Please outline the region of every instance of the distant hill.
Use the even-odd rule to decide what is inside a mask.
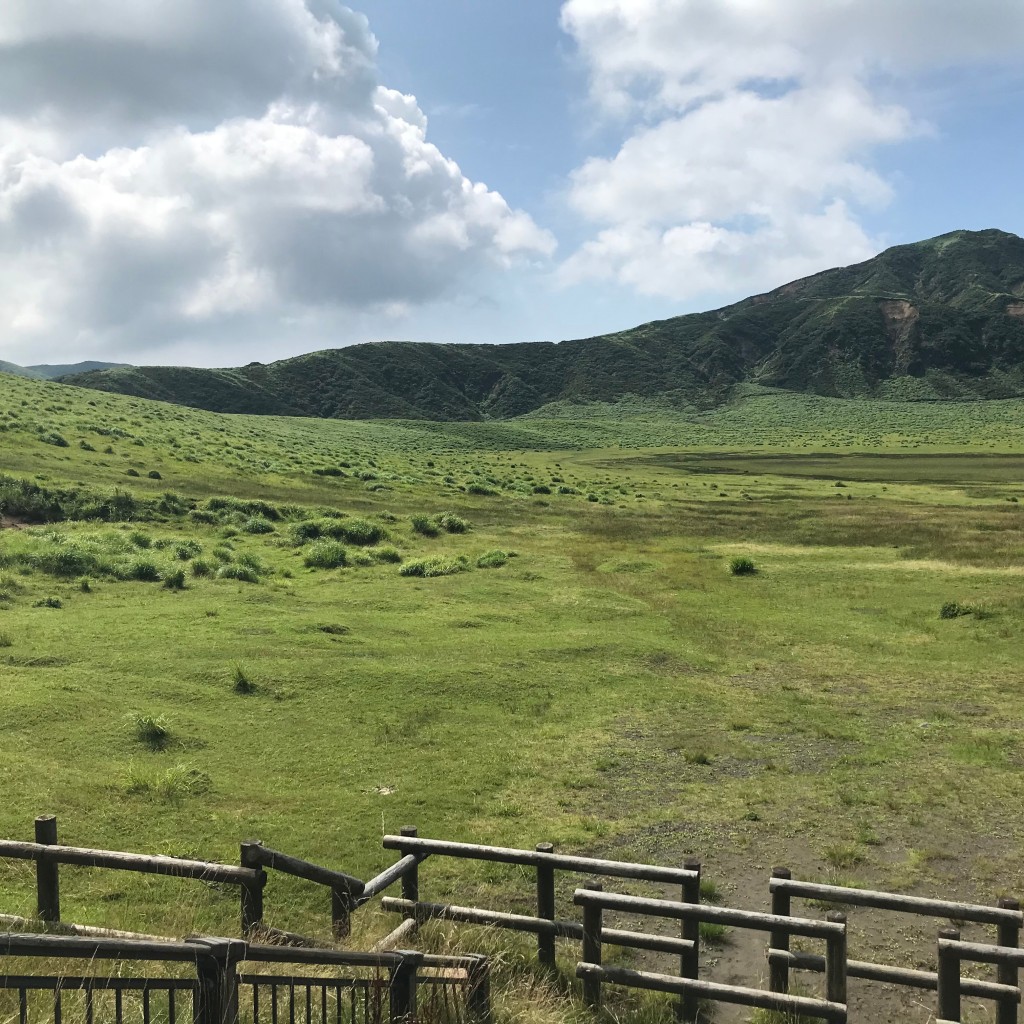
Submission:
[[[33,375],[37,375],[46,379],[55,379],[67,375],[119,368],[127,368],[130,364],[114,362],[105,362],[88,360],[72,364],[38,364],[25,367]]]
[[[28,366],[23,366],[0,360],[0,372],[36,379],[55,379],[68,374],[79,374],[88,372],[127,367],[130,364],[94,361],[83,361],[72,364],[40,364]]]
[[[28,368],[2,360],[0,360],[0,372],[37,379],[43,379],[43,375]]]
[[[138,367],[103,370],[64,378],[69,383],[219,411],[349,418],[481,419],[517,416],[555,401],[613,401],[625,395],[665,396],[682,405],[711,406],[727,398],[736,384],[749,383],[833,397],[869,396],[908,399],[1024,397],[1024,239],[1000,230],[953,232],[922,242],[894,247],[863,263],[820,273],[717,310],[650,323],[623,332],[574,341],[501,345],[383,342],[322,351],[276,362],[229,369]]]

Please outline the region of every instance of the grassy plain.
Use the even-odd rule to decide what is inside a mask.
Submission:
[[[789,863],[798,875],[986,901],[1024,890],[1021,668],[1024,586],[1024,402],[913,405],[809,398],[753,389],[729,408],[692,416],[652,403],[557,407],[518,420],[488,423],[349,422],[224,416],[0,375],[0,472],[54,491],[75,489],[78,510],[100,507],[116,489],[134,495],[130,515],[36,523],[9,481],[0,498],[0,836],[29,839],[35,814],[58,813],[63,842],[233,861],[246,837],[366,877],[390,862],[378,837],[414,823],[423,835],[516,845],[552,840],[560,848],[672,862],[697,853],[727,899],[764,901],[771,863]],[[65,869],[64,918],[141,930],[234,929],[235,896],[165,879]],[[491,866],[429,861],[422,870],[424,897],[528,909],[530,880]],[[279,926],[323,936],[329,925],[322,891],[273,878],[267,915]],[[32,914],[35,882],[26,864],[0,861],[1,913]],[[434,560],[450,575],[402,575],[403,565]],[[385,931],[390,921],[367,914],[356,940]],[[319,568],[332,542],[346,551],[344,567]],[[732,559],[750,558],[757,572],[733,576]]]

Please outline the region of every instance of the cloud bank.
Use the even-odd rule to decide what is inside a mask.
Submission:
[[[133,346],[171,344],[182,337],[235,338],[249,329],[322,332],[335,317],[401,309],[448,295],[481,268],[550,256],[555,240],[521,211],[511,210],[500,194],[470,180],[427,139],[427,123],[414,98],[389,89],[377,79],[376,44],[365,18],[330,0],[177,0],[172,4],[119,0],[13,0],[0,8],[0,248],[6,267],[0,279],[0,345],[6,358],[29,362],[44,350],[49,359],[130,351]]]
[[[559,269],[565,283],[610,279],[645,293],[681,301],[706,292],[752,292],[831,266],[869,258],[880,246],[861,226],[860,210],[882,207],[891,197],[891,186],[872,168],[872,152],[927,130],[903,104],[886,99],[915,75],[950,66],[1018,59],[1024,49],[1024,7],[1016,0],[898,0],[566,0],[561,9],[562,27],[574,38],[589,75],[592,101],[602,116],[622,123],[626,137],[614,156],[589,159],[571,175],[569,203],[596,231]]]

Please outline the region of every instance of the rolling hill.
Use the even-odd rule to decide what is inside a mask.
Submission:
[[[88,360],[70,364],[39,364],[28,366],[23,366],[0,360],[0,372],[36,379],[56,379],[63,376],[126,367],[130,364]]]
[[[736,385],[746,383],[823,396],[916,399],[1024,397],[1024,238],[997,230],[953,232],[922,242],[894,247],[863,263],[826,271],[720,309],[653,322],[619,333],[572,341],[500,345],[382,342],[316,352],[268,364],[253,363],[239,368],[134,367],[107,369],[63,377],[68,383],[218,411],[351,418],[470,420],[513,417],[558,401],[614,401],[626,395],[667,397],[682,406],[709,407],[726,400]]]

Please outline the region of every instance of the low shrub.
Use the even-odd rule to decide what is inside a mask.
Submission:
[[[461,534],[466,532],[470,529],[470,525],[469,521],[449,511],[445,511],[435,517],[437,525],[450,534]]]
[[[54,597],[47,597],[42,599],[38,600],[33,603],[33,607],[40,608],[61,609],[63,606],[61,599]]]
[[[273,533],[275,529],[272,523],[261,516],[252,516],[243,522],[241,528],[243,532],[255,535]]]
[[[438,556],[433,558],[413,560],[404,563],[399,566],[399,574],[403,576],[428,578],[458,574],[469,570],[469,563],[463,555],[457,558]]]
[[[374,556],[379,563],[397,564],[402,561],[402,554],[394,546],[384,546],[374,550]]]
[[[732,559],[729,565],[729,570],[732,575],[740,576],[756,574],[758,571],[754,563],[750,558],[741,556]]]
[[[198,541],[190,539],[175,545],[174,550],[175,557],[181,561],[188,561],[196,557],[202,553],[203,547]]]
[[[428,537],[437,537],[441,531],[435,521],[431,517],[420,515],[413,515],[410,520],[413,532]]]
[[[975,609],[972,606],[954,601],[943,603],[939,615],[940,619],[952,619],[973,614]]]
[[[55,431],[52,431],[41,434],[39,440],[44,443],[58,447],[65,448],[69,447],[69,442],[59,433]]]
[[[161,573],[156,563],[150,559],[138,558],[121,564],[118,568],[117,574],[120,579],[125,580],[144,582],[158,582],[161,578]]]
[[[185,589],[185,573],[183,569],[177,569],[167,573],[164,578],[163,583],[163,588],[171,590],[181,590]]]
[[[478,568],[489,569],[494,569],[502,567],[508,562],[509,554],[499,549],[496,549],[485,553],[478,557],[476,564]]]
[[[198,578],[211,576],[213,570],[209,562],[202,559],[195,559],[191,562],[190,569],[193,575]]]
[[[304,563],[307,568],[324,569],[331,569],[343,567],[347,564],[347,553],[345,547],[337,541],[320,540],[316,542],[304,558]]]
[[[248,566],[236,563],[228,563],[220,567],[217,572],[217,579],[232,579],[244,582],[253,583],[258,583],[260,580],[260,576],[255,570]]]
[[[245,669],[239,664],[235,664],[232,670],[232,687],[235,693],[248,696],[254,694],[257,688]]]
[[[138,739],[154,750],[161,750],[165,748],[171,737],[171,730],[169,720],[163,715],[144,714],[135,712],[128,715],[128,719]]]

